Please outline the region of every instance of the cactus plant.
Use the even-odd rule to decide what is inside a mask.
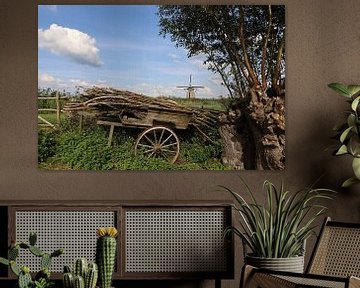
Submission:
[[[85,288],[85,285],[83,277],[79,275],[77,275],[74,277],[73,286],[74,284],[74,288]]]
[[[95,288],[96,286],[97,281],[98,277],[98,267],[96,263],[89,263],[85,278],[85,288]]]
[[[31,246],[35,246],[37,241],[37,234],[33,232],[31,232],[29,236],[29,243]]]
[[[21,270],[18,277],[18,284],[19,288],[27,288],[31,285],[32,281],[31,275],[30,274],[30,270],[27,266],[23,266],[21,269]]]
[[[118,232],[115,227],[102,227],[97,229],[97,234],[98,236],[96,250],[96,259],[99,270],[99,283],[100,288],[110,288],[111,286],[112,276],[114,269],[116,254],[116,237]]]
[[[17,243],[13,241],[12,242],[8,252],[8,259],[0,257],[0,263],[9,266],[12,271],[18,278],[18,288],[26,288],[33,287],[42,288],[51,287],[52,283],[50,280],[50,273],[49,269],[51,264],[52,258],[60,256],[64,252],[63,249],[58,249],[51,253],[52,254],[45,253],[38,247],[34,245],[36,245],[37,237],[35,233],[30,233],[29,240],[29,244],[23,242]],[[27,250],[34,255],[41,258],[41,270],[37,273],[35,277],[35,281],[32,280],[29,267],[25,266],[19,267],[16,262],[20,249],[24,249]]]
[[[86,272],[88,267],[88,263],[87,259],[83,258],[78,258],[75,262],[74,268],[74,272],[75,276],[81,276],[84,280],[85,278]]]
[[[49,269],[52,261],[52,256],[50,254],[46,253],[44,253],[41,257],[41,264],[40,262],[41,269],[45,269],[45,268]]]
[[[74,278],[73,274],[68,272],[67,273],[63,273],[62,279],[63,285],[64,288],[73,288]]]
[[[96,264],[91,262],[89,264],[86,258],[77,258],[74,264],[74,270],[72,274],[71,270],[69,266],[64,266],[64,270],[62,279],[64,288],[77,288],[81,287],[86,288],[95,288],[97,283],[98,275],[98,268]]]

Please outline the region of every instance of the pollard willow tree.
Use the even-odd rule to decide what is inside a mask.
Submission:
[[[229,142],[236,140],[239,153],[235,154],[228,151],[224,162],[232,163],[235,155],[240,155],[242,165],[234,165],[241,169],[267,169],[276,170],[283,169],[285,164],[285,9],[283,5],[239,6],[220,6],[216,5],[204,6],[197,5],[183,6],[167,6],[159,6],[158,12],[160,28],[160,35],[166,37],[168,34],[176,46],[185,48],[188,52],[188,57],[199,55],[205,57],[204,64],[211,70],[221,76],[222,84],[227,88],[229,95],[233,100],[228,112],[223,121],[232,127],[236,133],[235,137],[222,137]],[[224,146],[231,146],[228,142]]]

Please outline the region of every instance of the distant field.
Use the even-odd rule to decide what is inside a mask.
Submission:
[[[194,99],[174,98],[169,98],[172,100],[176,101],[178,104],[190,107],[198,108],[215,109],[213,110],[225,111],[226,109],[227,99]]]

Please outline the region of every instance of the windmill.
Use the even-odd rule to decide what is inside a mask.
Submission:
[[[185,90],[186,90],[186,98],[190,99],[194,99],[195,97],[195,90],[201,88],[205,88],[204,86],[192,85],[192,76],[190,73],[189,84],[188,86],[184,85],[176,86],[177,88],[181,88]]]

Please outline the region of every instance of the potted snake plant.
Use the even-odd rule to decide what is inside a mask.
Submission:
[[[359,107],[360,99],[360,85],[346,85],[339,83],[332,83],[327,86],[332,89],[342,96],[346,97],[347,101],[350,105],[350,109],[349,109],[346,122],[336,126],[334,129],[337,133],[337,137],[339,140],[339,145],[335,151],[334,150],[334,155],[338,156],[343,155],[348,155],[352,158],[352,162],[353,176],[343,182],[342,187],[348,187],[354,184],[360,183],[360,105]]]
[[[245,192],[250,197],[251,201],[247,201],[242,195],[226,187],[222,187],[234,197],[235,201],[233,208],[240,215],[239,227],[229,227],[226,232],[231,232],[242,239],[244,247],[244,262],[255,267],[263,268],[272,270],[296,272],[302,273],[304,269],[304,252],[305,242],[314,232],[316,226],[316,221],[324,212],[326,207],[319,204],[319,200],[331,199],[334,191],[326,189],[305,188],[295,193],[291,193],[285,190],[282,183],[279,189],[272,183],[266,180],[263,185],[267,195],[267,201],[266,205],[260,204],[247,184],[242,180],[245,188]]]

